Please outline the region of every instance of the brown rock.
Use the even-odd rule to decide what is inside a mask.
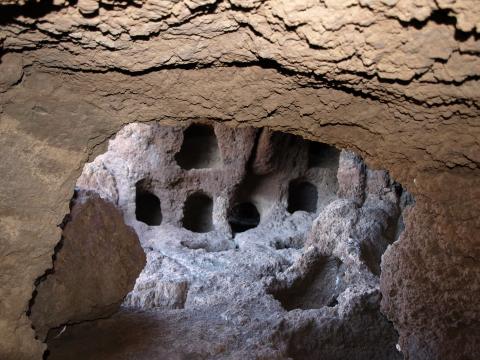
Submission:
[[[110,315],[118,309],[125,296],[133,287],[135,280],[145,264],[145,254],[134,231],[125,225],[122,214],[110,203],[96,196],[80,200],[72,208],[70,219],[65,226],[59,248],[55,255],[53,272],[46,275],[37,286],[30,317],[37,333],[41,339],[45,338],[49,329],[65,324],[74,323]]]
[[[0,67],[0,92],[4,92],[21,80],[23,73],[23,65],[22,56],[15,54],[7,54],[1,58]]]
[[[480,322],[479,305],[474,292],[479,287],[478,254],[480,166],[479,89],[478,69],[480,2],[472,0],[407,1],[227,1],[208,5],[209,1],[147,1],[141,6],[129,4],[102,8],[95,16],[82,16],[77,5],[51,6],[45,1],[1,0],[0,47],[2,51],[0,109],[0,248],[2,281],[0,287],[0,358],[39,358],[44,348],[36,339],[26,312],[36,279],[48,269],[59,234],[57,227],[68,208],[71,192],[85,162],[101,152],[106,140],[127,123],[160,120],[171,125],[206,118],[236,126],[266,126],[357,151],[374,168],[385,169],[417,198],[417,206],[408,219],[404,235],[384,254],[381,279],[385,312],[401,333],[403,351],[411,358],[479,358],[474,324]],[[10,62],[15,70],[3,70]]]

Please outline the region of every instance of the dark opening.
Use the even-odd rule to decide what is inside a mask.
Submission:
[[[147,224],[151,226],[157,226],[161,224],[162,218],[161,208],[160,203],[160,199],[147,189],[148,185],[144,179],[136,183],[136,200],[135,198],[136,206],[136,219]]]
[[[189,196],[186,201],[184,206],[183,221],[183,226],[190,231],[200,233],[205,233],[213,230],[212,214],[213,210],[213,200],[207,195],[200,193],[196,193]]]
[[[317,188],[312,184],[306,181],[299,182],[294,181],[289,184],[288,203],[288,210],[291,214],[297,211],[304,211],[313,213],[316,212],[317,206],[318,195]]]
[[[316,167],[338,167],[340,151],[334,147],[323,143],[315,142],[311,141],[309,144],[309,159],[308,166],[309,168]]]
[[[192,169],[209,168],[220,165],[221,161],[220,153],[216,136],[211,126],[198,124],[193,124],[184,131],[184,139],[180,151],[175,155],[175,159],[181,168],[188,170]]]
[[[382,248],[373,244],[369,241],[365,241],[360,244],[360,258],[366,265],[373,274],[379,276],[381,271],[381,257],[387,245]]]
[[[235,205],[231,210],[228,216],[228,220],[232,230],[234,234],[242,232],[257,227],[260,221],[260,215],[257,209],[251,202],[246,202]]]
[[[273,294],[276,299],[281,302],[283,307],[289,311],[295,309],[319,309],[325,306],[335,306],[337,303],[337,298],[340,293],[344,291],[346,287],[344,279],[345,273],[344,265],[338,258],[328,257],[319,260],[305,277],[297,279],[290,288],[284,289]]]

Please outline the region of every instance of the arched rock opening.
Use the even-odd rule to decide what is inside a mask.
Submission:
[[[307,181],[299,180],[295,180],[290,183],[288,193],[288,210],[291,214],[297,211],[304,211],[314,213],[317,211],[318,193],[316,186]]]
[[[203,193],[196,192],[188,197],[184,205],[182,224],[187,229],[193,232],[200,233],[206,233],[212,231],[214,228],[212,219],[213,205],[213,201],[211,197]]]
[[[340,151],[333,146],[323,143],[314,141],[310,141],[308,150],[308,165],[310,168],[317,167],[338,167],[338,162],[340,154]]]
[[[233,206],[229,213],[228,220],[233,233],[238,233],[246,231],[253,228],[257,227],[260,222],[260,215],[256,207],[253,203],[249,202],[243,202],[237,204]]]
[[[367,357],[382,351],[395,360],[398,354],[395,348],[396,334],[391,324],[378,311],[380,297],[375,297],[379,273],[371,264],[363,249],[375,247],[375,261],[394,239],[401,207],[401,194],[386,172],[370,170],[359,156],[322,145],[318,156],[323,158],[311,167],[311,143],[297,136],[252,128],[232,129],[215,124],[218,143],[226,159],[224,166],[213,171],[179,172],[175,151],[182,141],[183,129],[153,123],[127,125],[110,142],[108,150],[86,166],[77,186],[82,193],[96,193],[122,213],[125,223],[134,229],[146,254],[147,263],[124,301],[122,311],[109,319],[105,326],[95,322],[70,326],[66,330],[73,343],[66,342],[55,328],[47,340],[53,359],[65,357],[81,339],[105,339],[106,348],[91,350],[110,354],[109,340],[137,328],[148,329],[148,337],[130,339],[127,346],[130,352],[139,350],[138,358],[150,358],[155,354],[167,358],[172,354],[187,354],[181,339],[185,338],[198,354],[211,354],[219,343],[234,353],[257,352],[238,343],[238,326],[245,330],[244,344],[254,338],[263,339],[264,333],[257,333],[260,327],[270,334],[279,330],[265,320],[233,326],[228,320],[220,320],[225,331],[219,336],[210,320],[217,308],[225,308],[227,313],[237,311],[238,306],[245,308],[250,319],[264,319],[269,313],[281,318],[288,324],[277,338],[285,356],[306,357],[328,356],[336,352],[346,355],[360,350],[353,344],[342,350],[328,348],[334,324],[336,334],[348,340],[348,344],[369,343],[368,350],[362,356]],[[150,337],[157,338],[159,317],[163,328],[174,334],[155,345],[146,345]],[[191,336],[185,329],[202,329],[208,342],[206,346]],[[281,342],[301,334],[305,338],[300,347]],[[84,289],[93,293],[103,291],[93,282]],[[381,342],[372,341],[370,334],[384,334]],[[326,327],[325,316],[333,307],[336,315],[332,315]],[[150,310],[151,317],[137,314],[136,310]],[[41,287],[37,287],[44,300],[49,294]],[[72,271],[69,278],[72,284],[79,272]],[[267,346],[261,351],[273,356],[273,350]],[[83,313],[76,311],[73,318],[82,320]],[[369,330],[361,329],[364,322],[369,322]],[[96,214],[88,220],[95,224]],[[45,324],[42,335],[51,326]],[[174,350],[164,350],[164,343]],[[167,316],[173,308],[178,312]]]
[[[211,125],[199,124],[191,124],[184,132],[183,142],[180,151],[175,156],[175,158],[180,167],[187,170],[193,169],[212,168],[217,167],[221,165],[221,156],[216,136],[213,128]]]
[[[401,333],[399,346],[408,358],[427,359],[479,358],[480,312],[472,302],[479,292],[478,259],[480,152],[478,51],[480,2],[468,0],[444,1],[353,1],[342,2],[274,1],[158,1],[153,2],[1,0],[0,112],[2,195],[0,203],[1,272],[0,315],[2,319],[0,353],[7,358],[40,358],[44,346],[35,340],[25,312],[34,280],[48,268],[59,230],[54,226],[62,221],[76,176],[87,156],[91,160],[102,151],[102,142],[126,123],[162,121],[173,125],[209,119],[242,126],[268,126],[360,152],[372,166],[386,169],[414,193],[418,201],[405,220],[406,232],[384,253],[380,283],[383,310]],[[355,194],[355,204],[365,210],[372,202],[361,187],[362,172],[352,163],[339,179],[340,194],[348,198]],[[168,226],[178,226],[182,208],[162,195],[163,224],[148,231],[168,232]],[[229,201],[217,202],[215,218],[220,232],[229,226],[221,220]],[[300,332],[288,339],[298,348],[309,349],[309,338]],[[283,209],[268,201],[270,211],[261,212],[262,222]],[[324,348],[343,348],[342,337],[331,338]],[[122,195],[112,202],[125,208],[135,200]],[[359,344],[355,357],[368,357],[369,346]],[[333,199],[319,195],[319,215]],[[354,191],[347,191],[348,175],[358,175]],[[145,136],[144,146],[151,149],[159,145]],[[293,350],[290,357],[308,357],[308,353]],[[101,196],[115,195],[114,183]],[[342,211],[356,212],[345,205]],[[141,171],[133,181],[147,174]],[[291,216],[305,216],[300,211]]]
[[[162,221],[162,217],[161,206],[160,201],[157,196],[152,193],[148,188],[148,184],[146,180],[141,180],[136,183],[135,209],[136,219],[148,225],[152,226],[156,226],[160,225]]]

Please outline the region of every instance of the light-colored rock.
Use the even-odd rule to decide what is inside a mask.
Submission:
[[[337,197],[337,179],[350,172],[352,165],[369,172],[360,157],[323,145],[319,148],[299,137],[262,129],[260,137],[257,130],[246,128],[235,130],[216,124],[214,128],[218,141],[194,141],[188,149],[199,162],[186,169],[181,168],[178,155],[187,148],[182,145],[191,129],[198,128],[197,124],[187,124],[183,127],[168,127],[154,124],[128,124],[109,142],[108,151],[86,165],[77,185],[83,191],[82,185],[99,194],[110,193],[110,183],[117,183],[119,208],[123,211],[125,222],[135,229],[147,254],[147,264],[124,302],[125,309],[161,313],[174,310],[179,324],[187,317],[195,324],[191,311],[196,310],[204,316],[203,328],[213,328],[220,308],[226,323],[219,337],[229,344],[228,334],[240,326],[244,335],[238,335],[241,345],[230,345],[226,349],[235,358],[248,353],[250,358],[294,354],[313,357],[350,356],[356,353],[359,358],[391,359],[400,357],[395,345],[398,335],[379,311],[379,271],[380,257],[385,249],[394,239],[386,235],[388,222],[397,223],[399,196],[390,196],[392,186],[387,172],[372,172],[370,187],[371,195],[366,192],[365,179],[351,175],[342,183],[345,194],[356,193],[367,200],[364,205]],[[200,192],[211,197],[213,204],[210,215],[213,225],[209,232],[192,232],[184,227],[185,208],[189,193]],[[162,216],[161,224],[146,224],[137,216],[139,204],[136,184],[147,177],[149,192],[159,197]],[[229,210],[238,203],[250,201],[259,210],[259,224],[237,234],[229,221]],[[295,199],[289,187],[299,179],[309,182],[318,194],[312,211],[290,211],[292,200],[301,207],[308,198]],[[187,348],[178,348],[181,339],[171,345],[178,350],[176,356],[188,355],[188,351],[213,354],[216,350],[192,338]],[[221,162],[210,163],[198,154],[211,155],[210,147],[219,144]],[[76,344],[63,344],[58,340],[50,343],[59,352],[51,351],[54,358]],[[341,349],[327,346],[333,336],[343,337],[346,342]],[[290,343],[288,339],[303,335],[312,341],[303,340],[300,345]],[[280,329],[268,318],[275,318],[289,325]],[[151,345],[141,345],[137,351],[154,351]],[[325,326],[327,321],[334,322],[335,331]],[[357,344],[368,345],[369,350],[360,350]],[[309,330],[304,327],[307,323],[316,324]],[[275,355],[271,348],[284,349]],[[362,326],[366,321],[370,324],[368,329]],[[313,246],[303,248],[306,241]],[[104,169],[94,173],[90,169]],[[276,340],[268,340],[274,333]],[[203,139],[204,131],[198,134]]]
[[[338,193],[340,197],[351,199],[359,205],[362,205],[365,199],[366,173],[365,165],[359,156],[351,152],[343,152],[340,158],[340,168],[337,176],[338,176],[339,189]]]
[[[83,14],[89,15],[95,13],[99,8],[99,1],[97,0],[78,0],[77,5],[79,9],[79,11]]]

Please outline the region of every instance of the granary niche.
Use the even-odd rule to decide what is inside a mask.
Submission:
[[[296,211],[304,211],[312,213],[315,213],[317,208],[318,194],[316,186],[311,183],[307,181],[298,180],[294,180],[289,184],[288,195],[288,212],[293,213]]]
[[[214,229],[212,220],[213,202],[212,198],[206,194],[200,192],[196,192],[188,196],[188,197],[184,205],[184,209],[182,223],[185,228],[193,232],[200,233],[204,233],[212,231]]]
[[[201,124],[192,124],[183,132],[183,140],[180,151],[176,154],[175,159],[180,167],[186,170],[208,168],[219,167],[221,164],[221,155],[219,150],[218,143],[213,127],[211,125]]]
[[[338,167],[338,163],[340,152],[336,148],[324,143],[319,142],[311,141],[308,146],[308,165],[310,168],[317,167]]]
[[[135,212],[137,220],[143,222],[148,225],[153,226],[157,226],[161,224],[162,219],[161,206],[160,201],[157,196],[153,193],[152,188],[151,182],[146,179],[142,179],[135,184],[136,193],[135,196]]]
[[[121,130],[110,141],[108,151],[86,165],[78,181],[70,212],[63,224],[63,237],[55,253],[53,269],[38,280],[29,313],[38,338],[48,343],[48,359],[123,359],[134,353],[137,359],[204,358],[215,359],[252,357],[305,359],[316,358],[399,359],[396,331],[379,310],[379,281],[381,254],[402,232],[402,210],[413,204],[413,199],[385,171],[369,169],[358,154],[266,128],[232,128],[216,123],[191,123],[184,126],[164,126],[158,123],[132,123]]]
[[[260,215],[256,206],[251,202],[242,202],[234,205],[231,209],[229,214],[228,219],[233,234],[243,232],[256,227],[260,221]]]

